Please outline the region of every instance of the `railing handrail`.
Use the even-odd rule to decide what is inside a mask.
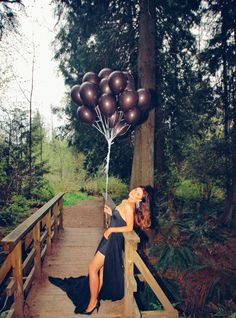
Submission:
[[[63,197],[64,193],[60,193],[54,197],[21,224],[0,242],[7,253],[7,255],[3,263],[0,267],[0,284],[4,281],[6,286],[2,291],[5,292],[6,296],[5,304],[7,304],[8,297],[13,296],[14,301],[8,313],[7,318],[26,318],[24,312],[24,306],[25,300],[34,280],[41,279],[43,262],[45,255],[50,255],[51,253],[52,240],[57,239],[60,231],[63,229]]]
[[[23,222],[19,225],[11,232],[6,236],[0,242],[3,247],[4,250],[9,253],[24,236],[29,232],[30,232],[37,222],[45,216],[50,208],[64,195],[64,192],[61,192],[45,204],[33,214],[29,217]]]

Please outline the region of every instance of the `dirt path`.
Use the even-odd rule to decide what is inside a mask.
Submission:
[[[103,199],[93,199],[95,200],[82,201],[77,205],[68,207],[64,207],[64,227],[70,227],[74,228],[83,227],[102,227],[103,225]]]

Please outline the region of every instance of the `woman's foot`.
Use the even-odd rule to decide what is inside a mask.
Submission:
[[[82,314],[89,315],[91,315],[96,308],[98,313],[98,311],[100,306],[100,302],[98,301],[96,301],[96,303],[93,307],[90,303],[89,306],[87,308]]]
[[[95,308],[98,303],[98,302],[99,301],[95,300],[96,301],[91,303],[91,301],[88,306],[85,311],[85,312],[89,312]]]

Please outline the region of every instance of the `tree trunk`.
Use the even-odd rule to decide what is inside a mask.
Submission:
[[[139,48],[138,60],[139,82],[140,87],[151,89],[155,89],[156,84],[155,71],[155,58],[156,54],[155,45],[155,36],[156,38],[155,29],[155,7],[154,0],[140,0],[139,35]],[[153,109],[149,112],[149,116],[146,122],[135,129],[134,151],[132,167],[131,184],[131,189],[140,185],[148,185],[146,184],[154,185],[154,141],[155,119],[155,109]]]
[[[230,78],[228,70],[228,65],[226,62],[227,37],[226,36],[228,30],[226,28],[227,15],[226,6],[225,2],[223,0],[222,11],[222,20],[223,42],[223,81],[224,85],[223,100],[224,105],[227,116],[225,120],[225,139],[227,143],[227,151],[226,155],[227,159],[226,174],[227,172],[226,196],[225,207],[224,212],[220,220],[223,224],[227,226],[232,227],[236,225],[236,89],[235,84],[236,68],[235,64],[232,68],[231,77],[232,75],[231,84],[230,86]],[[230,123],[229,112],[229,108],[232,104],[232,123]],[[234,47],[236,47],[236,36],[234,36]],[[232,128],[230,136],[229,134],[229,129],[230,125]],[[234,57],[236,53],[234,50]],[[236,29],[234,26],[234,32]],[[229,157],[231,160],[230,162]]]

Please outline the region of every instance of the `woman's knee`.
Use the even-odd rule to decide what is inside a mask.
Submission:
[[[91,273],[98,273],[99,270],[96,266],[93,261],[91,261],[88,266],[88,272]]]

